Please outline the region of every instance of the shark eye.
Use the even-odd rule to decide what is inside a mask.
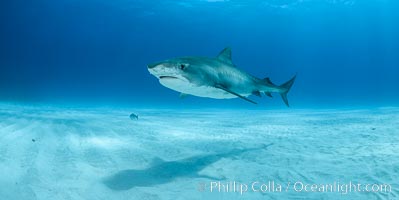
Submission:
[[[184,70],[186,66],[183,64],[181,64],[180,67],[181,70]]]

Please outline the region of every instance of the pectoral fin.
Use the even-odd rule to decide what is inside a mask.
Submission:
[[[220,85],[216,85],[215,87],[223,90],[238,97],[254,104],[258,104],[257,103],[249,99],[248,98],[241,95],[235,92],[228,89],[227,88]]]

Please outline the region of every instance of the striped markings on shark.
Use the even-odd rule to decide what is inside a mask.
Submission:
[[[168,161],[158,158],[154,158],[154,159],[150,166],[144,169],[132,169],[122,170],[104,179],[103,182],[107,187],[113,190],[128,190],[135,187],[150,187],[171,182],[179,178],[205,178],[213,180],[224,180],[224,178],[214,177],[198,174],[202,170],[223,158],[233,158],[241,155],[247,152],[261,150],[265,150],[274,143],[265,144],[260,147],[240,149],[234,149],[228,152],[209,154],[198,155],[174,161]]]
[[[166,87],[181,93],[180,97],[185,97],[187,94],[195,96],[220,99],[240,98],[249,102],[256,104],[256,102],[247,97],[253,95],[261,97],[263,92],[267,96],[272,97],[272,93],[279,93],[287,106],[289,106],[287,95],[295,80],[296,75],[288,81],[279,86],[272,83],[269,78],[259,79],[241,70],[234,65],[231,58],[231,48],[226,48],[221,51],[217,57],[182,57],[170,59],[163,61],[150,64],[147,67],[149,72],[158,79],[161,84]]]

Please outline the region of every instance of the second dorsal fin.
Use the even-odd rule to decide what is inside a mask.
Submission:
[[[267,77],[262,80],[267,84],[272,86],[276,86],[276,85],[272,83],[269,77]]]

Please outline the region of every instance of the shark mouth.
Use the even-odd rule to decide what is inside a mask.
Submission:
[[[160,76],[159,79],[179,79],[177,77],[171,76]]]

